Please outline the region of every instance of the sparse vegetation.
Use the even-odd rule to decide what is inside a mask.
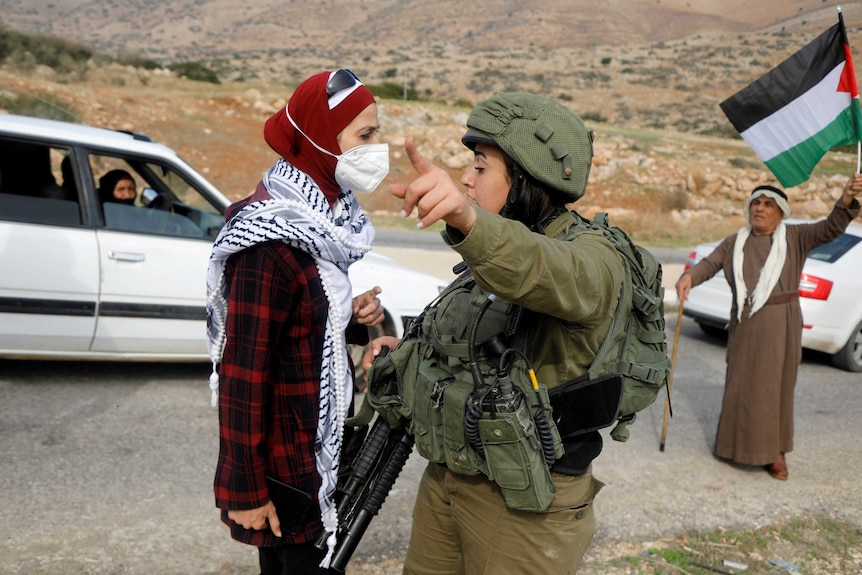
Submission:
[[[81,119],[68,103],[56,101],[47,96],[27,95],[21,96],[9,93],[0,92],[0,109],[5,110],[10,113],[21,115],[78,123]]]
[[[431,160],[453,160],[449,170],[457,180],[464,168],[457,163],[464,118],[473,105],[499,89],[528,87],[555,96],[580,114],[597,135],[597,156],[588,193],[575,207],[586,214],[609,210],[612,223],[631,231],[637,242],[658,246],[685,247],[722,237],[741,226],[740,200],[729,191],[767,171],[719,111],[718,102],[814,37],[811,32],[789,25],[781,33],[716,37],[693,35],[683,41],[649,42],[647,46],[568,46],[551,49],[537,45],[460,51],[447,44],[409,50],[383,47],[376,52],[338,50],[307,46],[286,49],[281,45],[249,52],[226,45],[221,53],[193,63],[217,75],[221,85],[181,81],[163,72],[175,55],[154,59],[129,55],[114,57],[49,41],[41,48],[42,37],[11,40],[0,32],[0,109],[14,113],[87,123],[114,128],[129,125],[171,145],[233,199],[249,194],[273,156],[260,135],[262,122],[285,102],[293,87],[310,73],[338,65],[353,66],[364,80],[394,80],[387,85],[370,85],[388,108],[382,134],[392,146],[392,182],[413,176],[398,139],[413,134]],[[667,541],[635,542],[625,551],[581,567],[580,575],[706,575],[713,572],[694,563],[725,570],[724,558],[749,565],[746,575],[774,575],[782,571],[767,562],[777,556],[802,566],[806,574],[856,573],[862,569],[859,528],[830,518],[817,517],[752,531],[695,533]],[[398,217],[398,204],[386,196],[385,185],[375,194],[360,199],[377,226],[415,228],[415,219]],[[827,155],[814,173],[821,181],[836,174],[849,175],[855,165],[856,149],[848,147]],[[406,73],[411,80],[408,104],[402,104],[403,85],[396,81]],[[432,98],[450,102],[445,113],[428,101]],[[382,571],[364,571],[352,564],[352,575]],[[478,41],[480,31],[462,34]],[[426,233],[436,233],[443,226],[437,223]],[[716,41],[727,41],[727,49],[715,47]],[[715,188],[726,178],[733,183]]]
[[[178,76],[196,81],[207,82],[215,84],[221,84],[220,80],[217,74],[211,69],[201,62],[197,61],[195,62],[184,62],[171,64],[167,67]]]
[[[154,70],[162,67],[156,60],[133,54],[123,54],[115,58],[79,43],[71,42],[57,37],[16,32],[0,26],[0,64],[9,65],[20,70],[31,71],[37,66],[46,66],[59,75],[84,80],[91,66],[98,66],[116,63],[144,70]],[[168,68],[179,76],[194,80],[219,84],[220,80],[218,74],[201,61],[169,64]]]
[[[712,573],[744,573],[748,575],[771,575],[792,569],[800,573],[858,573],[862,567],[862,530],[851,524],[825,517],[815,516],[749,531],[693,533],[671,540],[660,540],[647,545],[641,553],[620,556],[603,565],[584,565],[579,571],[582,575],[628,573],[659,575],[706,575]]]
[[[85,75],[87,62],[96,57],[96,53],[86,46],[54,37],[35,34],[25,34],[10,30],[4,27],[0,27],[0,63],[8,63],[25,70],[31,70],[37,66],[47,66],[59,74],[76,74],[81,76]]]
[[[414,83],[408,83],[405,88],[405,84],[390,82],[385,82],[381,84],[366,84],[370,91],[377,97],[385,99],[410,100],[419,100],[418,95]]]

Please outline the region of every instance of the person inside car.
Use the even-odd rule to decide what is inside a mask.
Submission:
[[[98,196],[101,203],[112,202],[133,206],[137,197],[137,193],[135,180],[129,172],[119,169],[115,169],[108,172],[99,179]]]

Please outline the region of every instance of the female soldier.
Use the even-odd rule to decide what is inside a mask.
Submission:
[[[422,158],[409,138],[404,145],[418,177],[408,185],[392,185],[389,190],[403,201],[403,216],[418,210],[418,227],[422,228],[442,219],[446,224],[444,240],[463,257],[468,272],[445,292],[434,316],[426,315],[420,328],[424,334],[437,333],[443,342],[425,357],[442,370],[460,361],[458,335],[470,332],[476,316],[474,302],[499,300],[527,311],[524,354],[541,382],[551,387],[586,373],[611,324],[624,276],[620,255],[599,231],[567,235],[576,218],[564,205],[584,195],[592,159],[592,136],[578,116],[553,100],[527,93],[502,93],[477,105],[470,115],[462,142],[474,152],[474,160],[460,180],[468,193],[462,193],[445,171]],[[412,531],[404,569],[404,574],[575,573],[595,529],[592,502],[602,484],[591,476],[591,462],[603,448],[601,436],[595,430],[564,441],[548,476],[553,483],[551,489],[532,500],[509,486],[500,468],[493,479],[468,462],[476,458],[446,452],[444,463],[436,463],[425,454],[435,448],[425,438],[446,431],[433,430],[427,434],[416,433],[416,448],[430,460],[420,484],[414,510]],[[434,400],[416,392],[415,425]],[[385,345],[394,348],[398,342],[392,338],[374,340],[365,363]],[[453,386],[441,393],[449,410]],[[541,492],[543,479],[540,472],[533,480]],[[494,340],[484,332],[482,323],[478,340]],[[488,365],[477,369],[487,375]]]

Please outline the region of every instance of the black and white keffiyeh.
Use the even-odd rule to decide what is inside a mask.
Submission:
[[[225,263],[228,257],[250,246],[277,239],[314,257],[329,305],[321,369],[319,418],[315,444],[316,467],[322,479],[319,496],[323,525],[329,534],[329,552],[321,565],[327,568],[334,548],[337,520],[334,498],[343,430],[353,386],[349,373],[348,355],[344,332],[352,316],[352,292],[347,272],[348,266],[369,251],[374,237],[374,230],[352,193],[343,194],[331,209],[321,190],[307,175],[282,158],[266,172],[263,181],[271,199],[249,203],[228,221],[215,241],[207,274],[207,325],[209,354],[214,366],[210,381],[213,407],[218,403],[218,368],[226,342],[225,325],[228,303],[228,287],[224,277]]]

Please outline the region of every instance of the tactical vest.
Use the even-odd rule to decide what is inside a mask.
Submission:
[[[572,241],[582,234],[601,234],[616,248],[622,259],[624,277],[611,324],[597,352],[568,347],[546,364],[557,366],[562,374],[584,374],[571,380],[551,382],[553,398],[550,404],[546,387],[537,383],[519,342],[525,333],[521,308],[497,298],[477,286],[467,271],[425,310],[396,349],[383,358],[378,358],[368,373],[369,388],[357,422],[370,420],[372,408],[394,428],[405,428],[413,435],[419,454],[460,474],[484,474],[500,485],[509,508],[538,511],[545,509],[555,493],[548,468],[563,454],[560,430],[568,437],[618,423],[610,436],[624,442],[635,414],[651,404],[665,384],[670,367],[667,355],[660,265],[647,250],[635,245],[622,230],[609,226],[603,216],[591,221],[571,212],[558,217],[546,230],[549,236]],[[538,316],[537,327],[547,334],[554,329],[553,318]]]
[[[498,484],[509,508],[530,511],[543,511],[549,506],[555,491],[549,468],[563,453],[562,441],[551,418],[547,387],[536,382],[518,345],[518,320],[522,308],[499,299],[478,287],[467,272],[443,293],[434,305],[429,306],[398,347],[375,362],[368,374],[368,390],[365,401],[395,428],[404,427],[413,435],[418,452],[428,460],[445,465],[454,472],[469,475],[483,474]]]

